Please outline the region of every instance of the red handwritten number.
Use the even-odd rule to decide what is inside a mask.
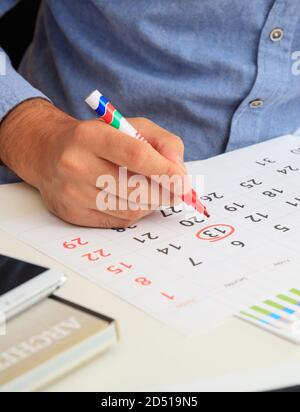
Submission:
[[[130,263],[129,265],[125,263],[122,262],[119,264],[128,269],[131,269],[132,267],[132,266]]]
[[[63,243],[63,247],[67,249],[74,249],[78,247],[79,246],[84,246],[88,244],[90,242],[86,242],[82,241],[80,237],[78,238],[72,239],[71,241]]]
[[[107,257],[111,256],[111,253],[107,253],[102,249],[100,249],[98,250],[93,253],[98,254],[101,256],[99,257]]]
[[[233,226],[225,224],[218,224],[216,225],[211,225],[198,231],[196,235],[198,239],[211,242],[216,242],[225,239],[229,237],[235,232],[235,228]]]
[[[143,286],[147,286],[151,284],[152,282],[146,278],[144,277],[139,277],[135,279],[135,282]]]
[[[132,265],[129,265],[125,263],[121,262],[120,261],[120,266],[124,267],[123,268],[117,267],[119,266],[112,265],[108,267],[107,266],[107,271],[108,271],[116,275],[120,274],[124,272],[124,268],[129,270],[132,269]]]
[[[161,293],[161,295],[170,300],[174,300],[175,298],[175,296],[174,295],[170,295],[166,293],[162,292],[164,293]]]
[[[82,258],[87,258],[87,260],[92,261],[98,261],[102,256],[103,258],[111,256],[111,253],[104,253],[106,252],[102,249],[100,249],[91,253],[89,253],[82,255]]]

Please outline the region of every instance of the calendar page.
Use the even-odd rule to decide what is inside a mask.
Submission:
[[[286,136],[207,160],[188,164],[190,175],[204,177],[197,180],[195,189],[199,192],[211,215],[209,219],[182,205],[158,211],[135,225],[126,229],[96,229],[80,228],[64,223],[46,211],[11,221],[1,221],[0,227],[102,287],[106,288],[157,319],[187,335],[192,335],[207,331],[231,315],[238,314],[245,307],[279,292],[300,286],[300,138],[295,136]]]

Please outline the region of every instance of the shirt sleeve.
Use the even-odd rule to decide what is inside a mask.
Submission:
[[[2,48],[0,48],[0,123],[7,114],[17,105],[26,100],[33,98],[46,98],[46,96],[32,86],[14,70],[8,57]],[[13,183],[20,181],[14,173],[0,164],[0,184],[9,183]]]
[[[5,115],[11,110],[20,103],[28,99],[37,97],[46,98],[46,96],[32,86],[13,69],[9,58],[2,48],[0,46],[0,124]],[[15,174],[0,164],[0,184],[9,183],[14,183],[20,180]],[[0,0],[0,18],[8,11],[16,5],[20,0]]]
[[[22,78],[12,66],[9,58],[2,48],[0,46],[0,123],[9,111],[22,102],[31,98],[47,98],[44,94],[32,86],[23,78]],[[20,0],[0,0],[0,18],[8,11],[16,5]]]
[[[14,7],[20,0],[1,0],[0,7],[0,17],[1,17],[8,11]]]
[[[23,101],[33,98],[42,98],[47,99],[47,97],[40,91],[35,88],[31,85],[21,76],[16,72],[12,66],[9,58],[2,48],[0,48],[0,123],[7,113]]]

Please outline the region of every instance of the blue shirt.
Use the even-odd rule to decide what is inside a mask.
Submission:
[[[19,102],[33,96],[45,95],[61,108],[76,117],[86,119],[94,116],[83,100],[96,87],[111,100],[126,117],[144,116],[182,137],[186,148],[186,160],[201,159],[269,139],[296,130],[300,124],[300,78],[299,74],[300,28],[300,0],[174,0],[170,1],[128,0],[43,0],[39,14],[34,40],[26,54],[20,69],[23,79],[7,64],[7,76],[0,76],[0,119]],[[0,11],[3,15],[17,0],[1,0]]]

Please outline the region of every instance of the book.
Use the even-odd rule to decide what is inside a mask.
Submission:
[[[118,335],[116,323],[113,319],[58,297],[51,296],[8,322],[5,335],[0,337],[0,391],[34,391],[42,389],[44,386],[95,357],[118,341]]]

